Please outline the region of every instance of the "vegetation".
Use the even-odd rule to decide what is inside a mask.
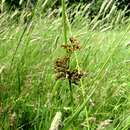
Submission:
[[[31,9],[36,6],[37,0],[2,0],[1,4],[3,4],[4,3],[9,10],[13,10],[17,9],[21,10],[27,8],[31,8]],[[73,5],[77,6],[77,4],[90,4],[89,10],[90,14],[91,18],[92,17],[96,16],[103,2],[105,2],[104,0],[67,0],[65,1],[66,3],[69,7]],[[112,0],[108,1],[106,0],[106,4],[107,3],[111,4],[111,6],[114,2],[118,10],[122,10],[126,9],[128,11],[130,9],[130,4],[129,0]],[[58,6],[61,6],[61,0],[57,0],[53,1],[49,0],[45,0],[45,3],[44,0],[42,0],[39,2],[43,5],[41,9],[42,10],[43,8],[44,12],[46,8],[49,9],[47,8],[52,8],[53,10],[60,7]],[[128,14],[130,13],[126,12],[126,15],[130,15]]]
[[[38,1],[35,7],[31,11],[27,12],[26,8],[20,11],[16,10],[9,12],[3,10],[0,15],[0,86],[0,129],[5,130],[130,130],[130,124],[130,66],[129,29],[130,31],[129,17],[125,17],[126,9],[122,10],[118,10],[115,3],[111,3],[111,1],[104,1],[101,5],[97,15],[95,15],[91,20],[89,10],[90,4],[77,4],[77,6],[71,6],[66,8],[65,1],[62,0],[62,9],[50,10],[43,12],[43,7],[48,4],[48,0],[44,3]],[[2,2],[1,8],[5,6]]]

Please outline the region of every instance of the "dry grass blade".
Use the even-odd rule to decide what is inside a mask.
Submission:
[[[62,117],[62,113],[61,112],[57,112],[51,124],[51,128],[50,126],[49,130],[58,130],[61,124]]]
[[[95,130],[101,130],[105,129],[108,125],[111,125],[109,124],[113,121],[109,119],[106,120],[102,121],[101,121],[97,129]]]
[[[0,75],[2,73],[5,68],[5,66],[2,66],[0,69]]]

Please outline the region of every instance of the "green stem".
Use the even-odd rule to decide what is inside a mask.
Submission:
[[[65,44],[67,44],[67,29],[66,19],[66,15],[65,11],[66,13],[65,2],[64,0],[61,0],[62,4],[62,14],[63,26],[64,40]]]
[[[72,85],[71,80],[69,80],[69,84],[70,92],[71,104],[73,104],[73,96]]]

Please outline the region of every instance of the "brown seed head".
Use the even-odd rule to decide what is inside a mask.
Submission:
[[[77,81],[78,83],[83,75],[83,73],[78,71],[76,68],[75,70],[69,71],[68,72],[68,79],[72,81],[71,82],[77,85],[78,84]]]
[[[68,68],[69,68],[68,64],[69,58],[68,57],[64,57],[62,58],[58,58],[55,62],[54,66],[54,70],[56,75],[56,79],[59,79],[64,78],[62,79],[66,78]]]
[[[80,43],[77,41],[78,40],[72,37],[68,40],[70,40],[70,43],[63,45],[60,46],[65,49],[67,52],[71,52],[71,53],[79,49],[80,49]]]

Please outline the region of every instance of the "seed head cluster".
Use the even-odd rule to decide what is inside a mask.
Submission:
[[[56,79],[63,79],[67,78],[67,74],[69,67],[68,63],[69,59],[68,57],[64,57],[62,58],[58,58],[55,62],[54,66],[54,70],[56,75]]]
[[[54,69],[57,81],[59,79],[67,79],[73,83],[77,85],[79,80],[80,80],[83,75],[83,73],[78,71],[78,69],[70,69],[69,64],[70,59],[71,55],[67,56],[66,56],[59,58],[57,58],[54,65]],[[71,41],[67,44],[61,46],[66,50],[67,53],[71,54],[75,51],[79,49],[80,49],[79,42],[74,38],[72,37],[68,40]]]
[[[69,43],[66,44],[61,46],[63,48],[69,53],[72,53],[77,50],[80,49],[79,41],[76,39],[72,37],[69,39]]]

